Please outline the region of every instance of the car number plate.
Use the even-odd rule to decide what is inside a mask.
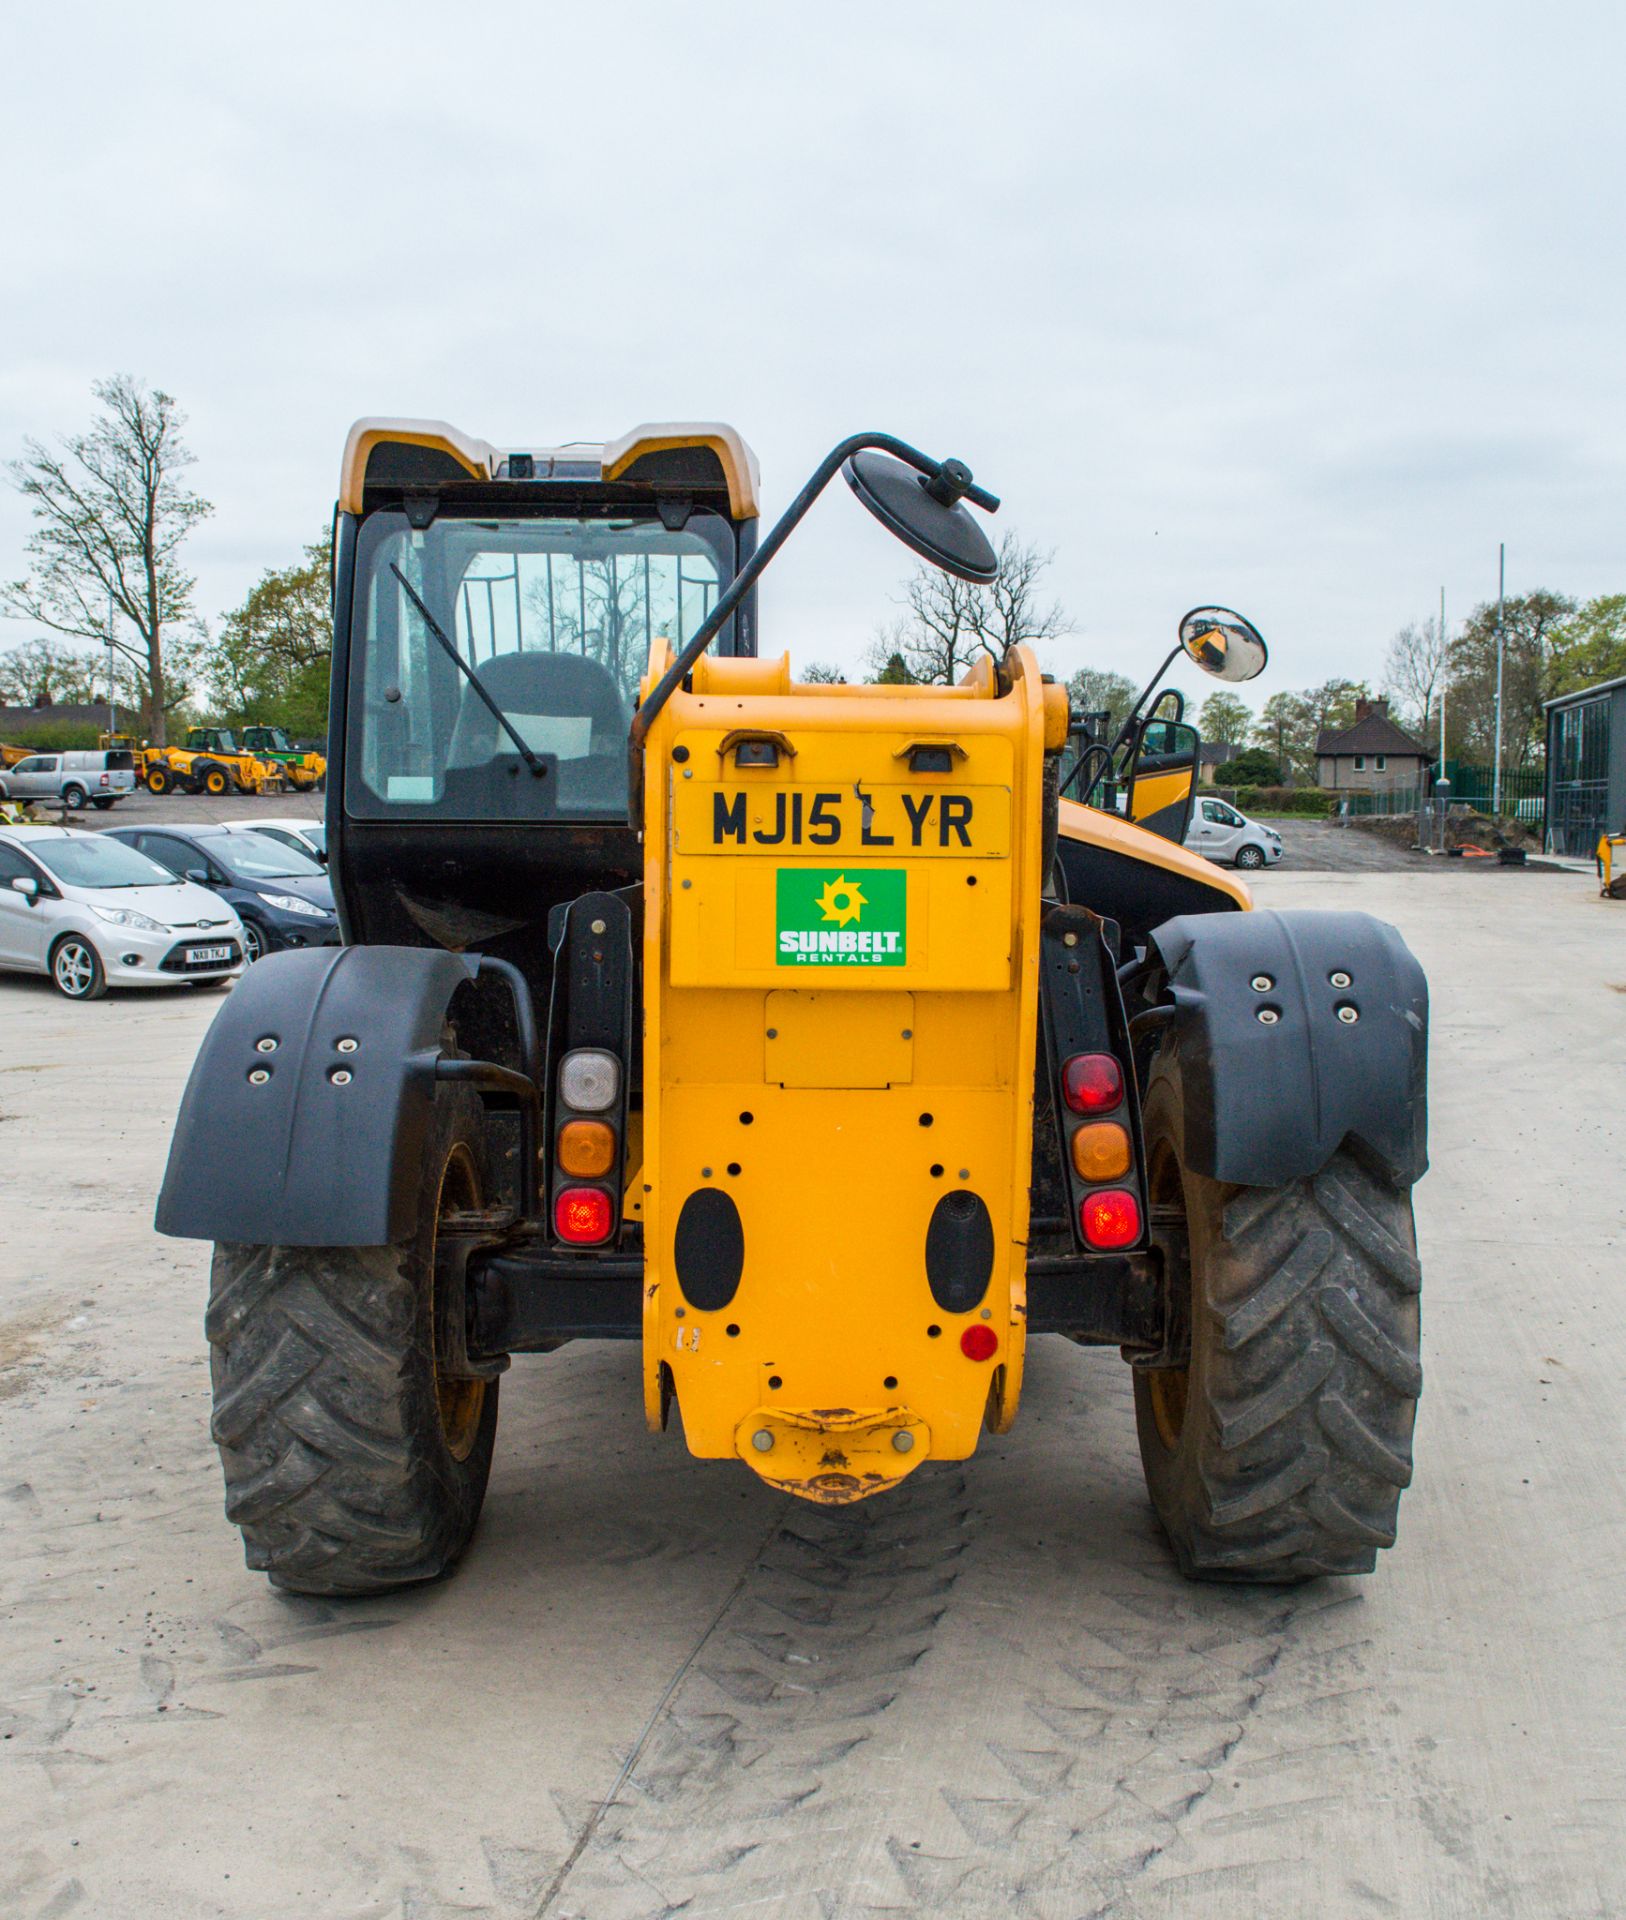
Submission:
[[[220,944],[218,945],[196,946],[187,948],[188,963],[199,964],[230,961],[232,951],[230,945]]]

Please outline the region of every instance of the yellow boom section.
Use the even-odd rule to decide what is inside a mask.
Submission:
[[[1002,1429],[1015,1414],[1022,1376],[1037,982],[1045,699],[1033,658],[1019,649],[1006,692],[985,663],[956,689],[792,686],[787,661],[704,659],[659,716],[646,747],[644,1153],[646,1410],[659,1425],[674,1394],[691,1451],[706,1458],[736,1455],[774,1485],[826,1503],[853,1501],[895,1483],[923,1460],[969,1456],[985,1420]]]

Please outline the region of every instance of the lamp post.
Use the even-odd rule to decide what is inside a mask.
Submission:
[[[1499,580],[1496,649],[1495,731],[1492,808],[1493,820],[1500,815],[1503,720],[1505,570],[1505,542],[1499,545]]]
[[[1438,637],[1441,650],[1439,672],[1438,747],[1438,761],[1439,777],[1444,778],[1446,770],[1446,700],[1448,681],[1448,654],[1445,623],[1445,592],[1443,584],[1440,590],[1440,607]],[[1426,715],[1424,735],[1426,741]]]
[[[107,656],[107,675],[109,720],[108,731],[110,736],[117,732],[114,631],[115,609],[114,595],[110,587],[108,595]]]

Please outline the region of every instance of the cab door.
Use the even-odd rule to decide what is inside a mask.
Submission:
[[[7,785],[13,797],[30,799],[56,796],[60,785],[60,755],[35,755],[18,762],[7,776]]]

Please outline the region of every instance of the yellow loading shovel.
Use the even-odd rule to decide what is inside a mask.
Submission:
[[[736,1455],[776,1487],[838,1505],[894,1485],[924,1460],[968,1457],[984,1424],[1005,1431],[1018,1408],[1023,1362],[1047,700],[1032,654],[1015,649],[1004,688],[985,661],[958,688],[793,686],[788,661],[704,657],[661,711],[645,745],[644,1330],[646,1413],[660,1427],[675,1397],[690,1450],[702,1458]],[[1051,730],[1065,737],[1065,701],[1055,699]]]

